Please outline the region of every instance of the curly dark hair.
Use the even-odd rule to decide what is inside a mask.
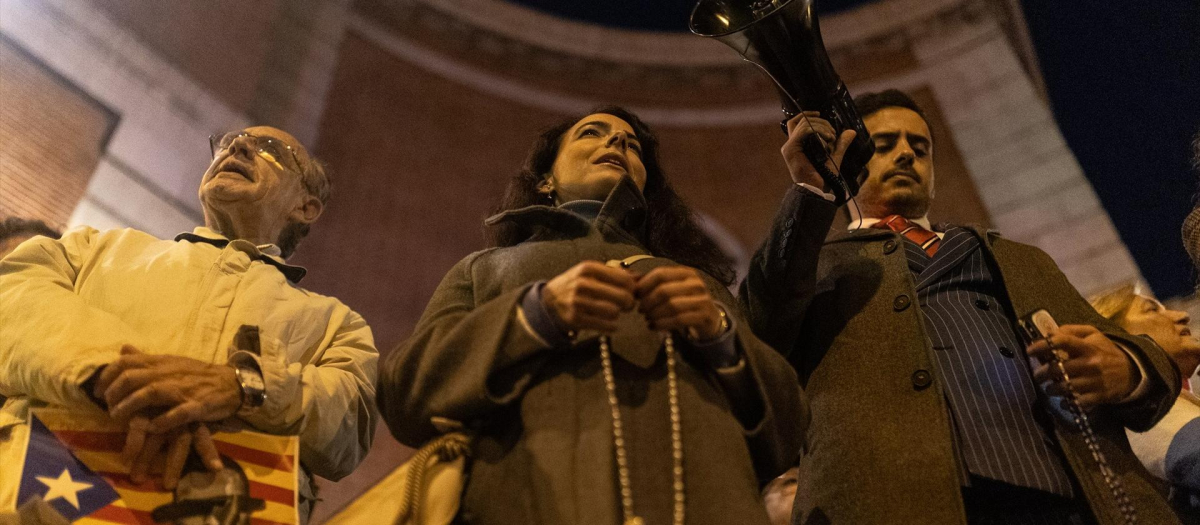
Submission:
[[[736,277],[729,259],[699,225],[694,214],[667,181],[659,163],[657,138],[651,129],[635,114],[621,107],[609,105],[594,109],[587,114],[607,114],[622,119],[632,127],[642,148],[641,158],[647,177],[643,195],[647,203],[646,234],[643,240],[651,253],[703,271],[728,287]],[[566,119],[542,132],[537,138],[520,171],[510,179],[500,202],[492,212],[497,213],[529,206],[547,204],[547,197],[538,191],[538,187],[549,174],[557,157],[564,134],[586,115]],[[503,222],[487,229],[489,245],[499,247],[512,246],[524,241],[533,233],[530,228],[510,222]]]

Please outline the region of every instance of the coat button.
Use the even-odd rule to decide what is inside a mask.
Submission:
[[[980,298],[975,300],[976,307],[982,310],[987,310],[990,308],[990,304],[988,300],[983,298]]]
[[[911,302],[910,298],[906,294],[901,294],[895,298],[893,304],[895,311],[899,312],[904,310],[910,306]]]
[[[897,247],[897,243],[893,240],[886,240],[883,245],[883,253],[888,254],[893,253]]]
[[[916,389],[923,389],[928,387],[932,382],[932,376],[927,370],[921,369],[914,372],[911,377],[913,384]]]
[[[794,225],[794,219],[792,218],[788,218],[785,222],[785,226],[789,228]]]
[[[1005,346],[1000,346],[998,350],[1000,354],[1007,358],[1012,358],[1016,355],[1013,350]]]

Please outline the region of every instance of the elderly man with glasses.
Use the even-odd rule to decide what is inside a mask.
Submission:
[[[305,269],[284,262],[324,210],[331,188],[324,169],[291,134],[269,127],[254,127],[212,138],[213,159],[199,184],[206,225],[167,241],[133,229],[99,231],[81,226],[57,240],[42,237],[23,244],[0,263],[0,394],[9,396],[0,415],[0,512],[14,509],[29,428],[26,417],[31,407],[58,406],[85,412],[104,410],[130,427],[122,450],[135,483],[159,477],[167,489],[175,486],[189,451],[196,451],[214,471],[222,467],[209,433],[211,424],[240,425],[267,433],[299,436],[301,470],[336,480],[350,473],[369,451],[377,418],[374,400],[377,356],[370,330],[362,317],[337,300],[299,288]],[[306,478],[301,483],[301,517],[311,509],[311,485]]]

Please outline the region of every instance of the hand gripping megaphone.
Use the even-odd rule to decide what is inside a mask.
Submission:
[[[825,145],[816,134],[810,135],[803,145],[804,152],[824,179],[840,205],[857,194],[868,162],[874,153],[874,146],[854,105],[852,97],[832,66],[822,40],[813,0],[700,0],[692,11],[689,26],[693,34],[715,38],[737,51],[743,59],[759,67],[776,85],[782,103],[784,132],[788,120],[804,111],[817,111],[834,126],[837,137],[846,129],[854,129],[857,134],[836,171],[825,168],[828,155]]]

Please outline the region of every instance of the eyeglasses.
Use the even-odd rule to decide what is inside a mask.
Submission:
[[[249,141],[252,148],[256,154],[286,170],[292,171],[298,174],[302,173],[301,163],[292,147],[275,138],[254,135],[241,131],[223,133],[209,136],[210,150],[214,160],[220,152],[228,149],[235,140],[244,137]],[[291,165],[284,164],[286,162]]]

